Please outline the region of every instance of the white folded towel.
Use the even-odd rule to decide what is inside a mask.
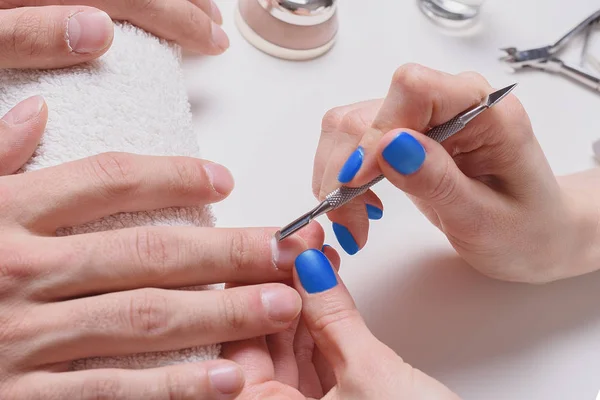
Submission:
[[[104,56],[88,65],[52,71],[0,70],[0,115],[4,115],[8,110],[22,100],[33,95],[43,95],[49,108],[49,120],[41,145],[23,170],[29,171],[47,167],[109,151],[116,151],[150,155],[199,156],[197,137],[193,131],[190,108],[183,80],[180,49],[128,24],[117,23],[115,27],[114,44]],[[118,214],[81,226],[62,230],[58,235],[65,235],[147,225],[179,225],[214,226],[214,220],[209,207],[173,208],[148,212]],[[220,345],[212,345],[203,347],[167,352],[134,355],[125,357],[93,358],[75,361],[73,369],[83,369],[113,367],[136,369],[219,358]]]

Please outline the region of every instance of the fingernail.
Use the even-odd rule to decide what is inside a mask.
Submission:
[[[378,220],[382,218],[383,216],[383,212],[384,211],[379,208],[369,204],[366,205],[366,206],[368,217],[369,219],[374,220]]]
[[[325,252],[326,248],[332,247],[330,245],[326,244],[324,244],[321,250],[323,252]]]
[[[411,135],[405,132],[404,132],[397,135],[392,142],[389,143],[382,153],[384,159],[400,174],[407,175],[411,174],[419,170],[425,160],[426,155],[425,150],[421,144]]]
[[[232,365],[217,367],[209,371],[209,378],[214,388],[221,393],[227,395],[235,394],[241,389],[244,382],[244,378],[242,372],[239,367]]]
[[[234,185],[234,181],[232,176],[229,170],[223,166],[215,163],[208,163],[203,166],[206,172],[209,181],[211,185],[215,191],[222,195],[228,195],[233,189]]]
[[[274,285],[261,289],[261,299],[269,317],[273,320],[281,322],[288,322],[294,320],[300,312],[301,306],[301,301],[297,293],[290,287],[283,285]]]
[[[109,44],[112,38],[113,30],[113,23],[109,15],[102,11],[96,10],[92,11],[83,11],[75,14],[69,17],[67,25],[67,41],[70,48],[73,52],[82,54],[89,53],[93,53],[105,49]]]
[[[218,7],[214,1],[211,1],[211,16],[212,18],[217,24],[222,25],[223,19],[222,20],[222,15]]]
[[[227,35],[220,26],[213,22],[212,25],[212,39],[214,44],[222,50],[228,49],[229,45],[229,40]]]
[[[291,236],[280,242],[274,237],[271,240],[271,249],[273,262],[276,268],[286,271],[291,271],[295,259],[301,252],[307,248],[307,246],[301,238]]]
[[[22,124],[38,116],[40,113],[45,103],[42,96],[33,96],[21,102],[11,109],[2,119],[5,122],[10,125],[17,125]]]
[[[341,183],[348,183],[353,179],[360,169],[362,165],[364,157],[364,150],[360,145],[349,157],[340,171],[338,175],[338,181]]]
[[[296,270],[302,286],[307,292],[311,294],[323,292],[329,290],[337,285],[337,278],[334,272],[331,264],[324,254],[315,249],[309,249],[300,254],[296,259],[295,264]]]
[[[349,255],[353,255],[357,253],[359,249],[358,245],[354,238],[348,229],[344,226],[337,223],[333,223],[333,230],[336,237],[339,243],[342,247]]]

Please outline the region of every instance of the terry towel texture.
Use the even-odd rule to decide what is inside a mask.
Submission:
[[[197,137],[193,131],[190,108],[184,84],[181,66],[181,54],[179,49],[131,25],[118,23],[115,27],[114,43],[109,51],[100,59],[88,65],[52,71],[0,70],[0,116],[4,114],[17,103],[33,95],[42,95],[48,104],[49,120],[41,145],[23,170],[30,171],[55,165],[109,151],[115,151],[151,155],[199,156]],[[58,235],[66,235],[148,225],[173,225],[214,226],[214,220],[209,207],[172,208],[148,212],[118,214],[81,226],[61,230]],[[75,361],[73,369],[116,367],[132,369],[146,368],[218,358],[220,351],[219,344],[168,352],[141,354],[123,357],[93,358]]]

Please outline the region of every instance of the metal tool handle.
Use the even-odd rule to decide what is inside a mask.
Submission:
[[[334,210],[346,204],[353,199],[365,193],[373,186],[384,179],[384,175],[380,175],[368,183],[362,186],[355,188],[344,186],[339,188],[327,196],[326,199],[332,208],[330,210]],[[464,128],[466,124],[463,117],[464,113],[461,114],[442,124],[433,128],[426,133],[426,135],[439,143],[447,139]]]
[[[553,54],[557,52],[562,48],[566,46],[572,39],[587,29],[589,25],[596,23],[600,20],[600,10],[598,10],[577,25],[568,32],[556,42],[550,46],[550,53]]]
[[[562,74],[583,84],[587,86],[596,91],[600,91],[600,78],[596,77],[578,69],[563,63],[559,71]]]

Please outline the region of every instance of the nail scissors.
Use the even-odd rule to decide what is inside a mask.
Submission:
[[[276,232],[275,237],[277,241],[283,240],[308,225],[311,221],[320,216],[341,207],[353,199],[365,193],[373,186],[385,178],[382,174],[368,183],[360,187],[355,188],[343,186],[332,192],[316,207]],[[429,130],[426,134],[429,137],[440,143],[460,131],[471,121],[481,113],[495,105],[511,92],[517,85],[516,83],[496,91],[488,95],[478,104],[462,112],[446,122]]]
[[[598,10],[576,26],[553,44],[543,47],[524,50],[519,50],[514,47],[509,47],[501,49],[507,54],[499,59],[510,66],[513,71],[524,69],[534,69],[561,74],[578,82],[596,91],[600,91],[600,78],[587,73],[582,70],[564,63],[557,55],[560,52],[578,35],[584,34],[584,44],[582,49],[581,64],[583,66],[586,57],[591,31],[597,26],[600,21],[600,10]]]

